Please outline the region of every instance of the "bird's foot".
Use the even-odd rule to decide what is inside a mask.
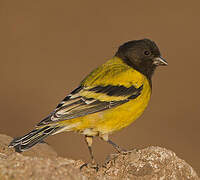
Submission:
[[[121,154],[126,155],[134,151],[139,151],[136,149],[132,149],[134,150],[123,150],[118,153]]]
[[[136,151],[137,153],[138,149],[135,149],[135,148],[131,150],[119,149],[121,150],[117,152],[119,153],[115,153],[108,155],[110,156],[107,156],[105,163],[104,162],[103,167],[107,167],[105,166],[111,161],[115,161],[115,160],[120,154],[123,155],[127,155],[133,152],[134,151]]]
[[[81,165],[80,170],[84,170],[82,169],[86,167],[88,168],[96,170],[97,173],[99,169],[100,168],[98,164],[92,163],[83,163],[85,164]]]
[[[113,155],[115,155],[119,154],[126,155],[134,151],[138,152],[138,149],[134,148],[130,150],[126,150],[121,148],[116,150],[118,151],[116,152],[119,152]]]

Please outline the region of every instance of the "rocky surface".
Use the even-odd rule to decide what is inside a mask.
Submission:
[[[84,167],[80,170],[80,166],[85,162],[72,160],[66,158],[58,157],[57,153],[48,145],[44,143],[36,145],[36,146],[29,150],[20,154],[15,152],[12,148],[8,148],[8,145],[12,138],[5,135],[0,135],[0,180],[64,180],[85,180],[89,179],[94,180],[115,180],[119,179],[150,180],[154,180],[158,179],[163,180],[195,180],[199,179],[194,169],[183,160],[177,157],[174,152],[160,147],[150,147],[139,150],[133,150],[123,154],[113,154],[105,164],[105,165],[99,168],[98,172],[92,168]]]

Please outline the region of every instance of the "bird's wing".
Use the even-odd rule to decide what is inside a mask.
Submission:
[[[69,94],[69,95],[65,97],[57,107],[54,112],[53,112],[46,118],[41,121],[37,126],[45,125],[51,123],[64,120],[71,119],[102,111],[115,107],[127,102],[131,99],[133,99],[137,98],[140,94],[143,88],[143,84],[138,88],[134,87],[133,85],[129,87],[126,87],[122,85],[120,86],[111,86],[113,85],[101,86],[99,86],[101,85],[90,88],[81,86],[76,89]]]
[[[140,94],[143,88],[144,76],[137,71],[131,68],[127,65],[120,59],[115,57],[110,60],[90,73],[82,82],[80,86],[63,99],[63,100],[51,114],[46,118],[39,123],[38,126],[44,125],[56,122],[75,118],[98,112],[106,110],[120,105],[127,102],[131,99],[137,98]]]

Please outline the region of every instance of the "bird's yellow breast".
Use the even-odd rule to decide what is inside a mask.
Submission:
[[[131,100],[128,102],[122,105],[112,109],[104,112],[103,114],[103,118],[104,118],[103,122],[98,124],[97,130],[102,133],[111,133],[115,131],[119,130],[129,125],[137,119],[143,112],[147,106],[150,99],[151,91],[150,87],[148,84],[148,82],[145,83],[147,83],[146,86],[148,87],[145,87],[145,84],[144,84],[142,92],[140,96],[139,96],[135,99]]]

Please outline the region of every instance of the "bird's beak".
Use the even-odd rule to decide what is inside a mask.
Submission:
[[[164,66],[168,65],[167,61],[161,57],[157,57],[153,59],[153,64],[154,64],[158,66]]]

